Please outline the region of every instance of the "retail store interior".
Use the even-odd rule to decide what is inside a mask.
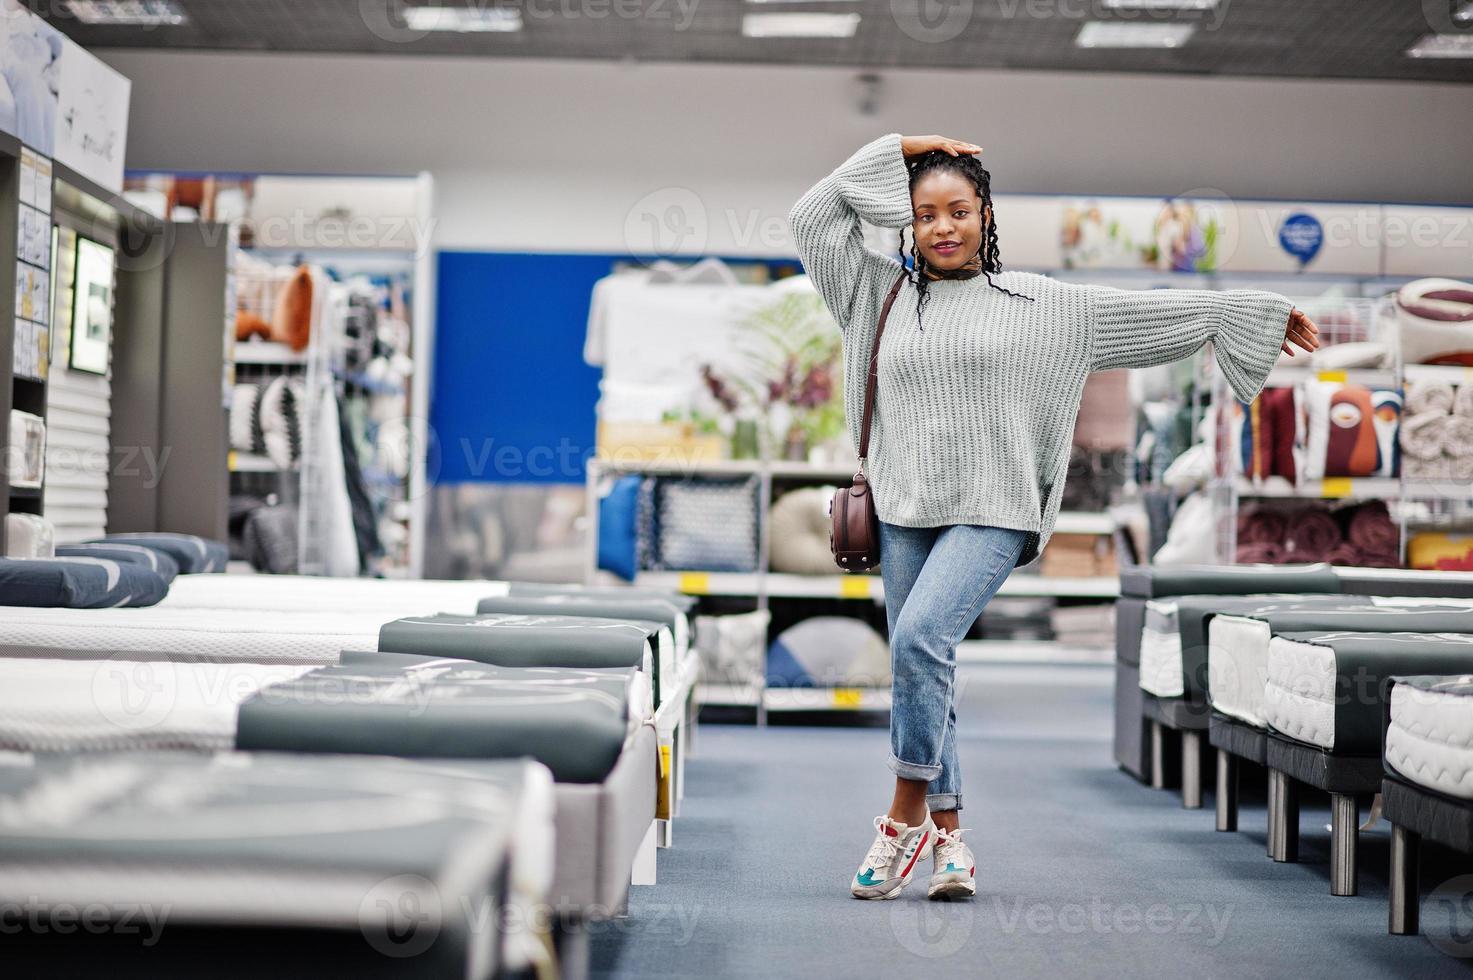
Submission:
[[[0,440],[0,970],[6,977],[894,977],[1464,976],[1473,954],[1473,1],[1144,0],[0,0],[0,267]]]

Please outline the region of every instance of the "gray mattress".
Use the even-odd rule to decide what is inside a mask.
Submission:
[[[34,908],[89,907],[113,919],[112,937],[92,943],[83,929],[51,949],[46,936],[6,936],[7,970],[33,953],[53,972],[83,972],[92,957],[107,975],[238,975],[309,976],[323,968],[311,958],[330,955],[337,968],[361,975],[489,977],[498,969],[497,931],[475,928],[460,907],[498,909],[505,899],[510,855],[530,766],[522,762],[417,765],[400,759],[260,754],[106,753],[34,757],[0,765],[0,890]],[[435,928],[405,942],[397,914],[412,907],[436,912]],[[124,916],[142,930],[127,942]],[[294,948],[309,952],[305,962],[289,955]]]

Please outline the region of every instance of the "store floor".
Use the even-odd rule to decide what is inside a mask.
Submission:
[[[1264,854],[1262,797],[1245,799],[1240,833],[1215,833],[1211,808],[1185,812],[1174,794],[1145,788],[1115,768],[1109,752],[1111,673],[1107,667],[1014,667],[990,665],[964,668],[958,679],[965,808],[962,822],[978,858],[978,895],[970,903],[928,903],[922,877],[894,902],[861,902],[848,897],[848,880],[873,835],[870,820],[887,805],[886,729],[773,725],[766,728],[705,724],[676,832],[676,848],[659,853],[659,886],[635,889],[628,918],[608,925],[593,944],[595,975],[603,977],[1057,977],[1306,977],[1467,975],[1473,949],[1467,938],[1391,937],[1386,931],[1386,824],[1363,836],[1361,896],[1337,899],[1328,895],[1328,810],[1305,801],[1300,864],[1275,866]],[[1430,849],[1424,858],[1424,889],[1467,869],[1440,864],[1448,855]]]

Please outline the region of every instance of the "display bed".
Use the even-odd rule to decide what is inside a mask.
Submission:
[[[1297,784],[1304,783],[1330,793],[1332,809],[1331,852],[1331,894],[1354,895],[1357,888],[1358,799],[1376,792],[1381,782],[1383,718],[1392,676],[1402,674],[1458,674],[1473,671],[1473,635],[1306,631],[1276,636],[1271,640],[1265,690],[1265,716],[1271,729],[1266,755],[1271,779],[1270,831],[1272,854],[1277,861],[1297,860],[1298,824]]]
[[[507,594],[508,582],[488,580],[457,581],[443,580],[397,580],[323,577],[294,575],[230,575],[216,576],[182,576],[176,579],[158,608],[192,608],[282,611],[384,612],[385,619],[442,612],[472,613],[481,599]]]
[[[1473,853],[1473,728],[1473,675],[1451,676],[1396,676],[1387,705],[1384,742],[1385,778],[1381,785],[1384,815],[1392,825],[1392,839],[1388,931],[1394,934],[1416,934],[1419,930],[1419,884],[1420,842],[1424,838],[1465,853]],[[1459,893],[1453,900],[1461,902],[1465,897]]]
[[[109,929],[7,929],[5,966],[15,975],[310,977],[346,972],[370,978],[438,975],[481,978],[530,965],[529,948],[519,933],[482,928],[509,906],[533,907],[546,899],[545,865],[553,850],[551,782],[542,766],[526,761],[424,764],[389,758],[260,754],[112,753],[75,756],[10,757],[0,768],[0,875],[7,895],[26,896],[32,922],[47,910],[87,910],[91,922],[104,915]],[[435,916],[417,937],[404,915],[414,908]]]

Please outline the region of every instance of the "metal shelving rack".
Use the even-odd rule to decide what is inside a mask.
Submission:
[[[773,600],[831,600],[866,601],[882,607],[884,600],[883,581],[878,574],[809,575],[773,572],[769,568],[768,518],[776,484],[840,484],[852,478],[853,468],[783,461],[713,460],[674,464],[593,459],[588,462],[586,481],[586,511],[589,523],[585,549],[585,581],[592,585],[606,579],[597,569],[598,515],[601,484],[607,478],[628,475],[679,477],[756,475],[759,480],[759,542],[757,568],[753,572],[737,573],[696,570],[639,572],[633,585],[671,590],[690,595],[750,601],[755,610],[768,610]],[[770,688],[760,685],[703,684],[700,691],[701,704],[757,708],[759,724],[764,723],[768,711],[889,710],[890,691],[867,688]],[[1118,581],[1114,576],[1066,577],[1021,574],[1010,576],[997,594],[1011,596],[1112,599],[1118,595]],[[1065,512],[1059,515],[1055,532],[1111,535],[1117,523],[1107,514]]]
[[[1473,517],[1473,483],[1407,481],[1404,476],[1371,478],[1332,477],[1289,484],[1280,478],[1255,482],[1241,472],[1241,460],[1224,449],[1231,444],[1224,413],[1219,413],[1216,437],[1217,476],[1208,488],[1213,501],[1217,561],[1231,565],[1235,559],[1237,516],[1243,500],[1275,500],[1292,499],[1351,502],[1378,499],[1386,501],[1400,532],[1399,555],[1405,566],[1408,528],[1424,522],[1431,524]],[[1295,365],[1277,365],[1269,375],[1267,387],[1286,387],[1309,379],[1346,382],[1403,389],[1408,382],[1437,378],[1454,384],[1473,384],[1473,368],[1458,366],[1402,365],[1398,352],[1392,367],[1377,369],[1319,370]],[[1380,332],[1394,329],[1392,299],[1385,297],[1378,299],[1353,298],[1296,300],[1296,305],[1320,322],[1325,345],[1371,339]],[[1233,397],[1223,374],[1211,366],[1212,403],[1224,406]],[[1346,313],[1350,322],[1368,327],[1364,332],[1345,328]]]

